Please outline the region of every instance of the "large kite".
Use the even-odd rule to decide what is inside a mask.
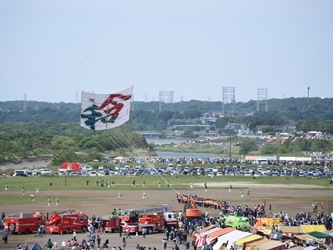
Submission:
[[[95,130],[101,130],[110,129],[119,126],[123,124],[129,120],[130,109],[130,105],[132,94],[133,86],[118,93],[110,94],[98,94],[90,93],[82,91],[81,96],[81,116],[80,125],[88,129]]]

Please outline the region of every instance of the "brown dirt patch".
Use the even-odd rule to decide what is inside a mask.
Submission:
[[[292,216],[299,212],[307,212],[312,210],[312,202],[315,201],[319,204],[323,201],[325,205],[325,211],[329,212],[333,211],[333,200],[332,189],[323,190],[316,187],[304,185],[266,185],[243,183],[232,183],[234,189],[230,192],[228,191],[229,183],[215,184],[209,183],[209,187],[208,192],[204,192],[203,185],[195,186],[193,190],[187,189],[177,191],[183,194],[196,194],[201,197],[227,201],[232,205],[247,205],[251,207],[257,204],[262,204],[263,199],[266,198],[267,204],[272,204],[272,212],[278,211],[282,210]],[[142,191],[135,190],[131,191],[122,191],[123,194],[122,199],[118,199],[118,190],[114,190],[110,190],[48,191],[40,191],[39,196],[47,197],[50,196],[74,196],[80,198],[81,202],[74,201],[60,202],[59,207],[52,204],[51,208],[47,206],[47,198],[44,202],[38,203],[38,202],[27,205],[14,205],[2,206],[1,210],[7,214],[37,211],[47,212],[53,209],[61,211],[71,209],[85,212],[89,216],[95,215],[100,216],[110,214],[114,208],[118,209],[137,208],[162,204],[172,204],[175,211],[179,211],[183,210],[182,204],[178,204],[176,200],[176,193],[172,190],[148,190],[146,199],[142,199]],[[48,238],[59,243],[64,239],[69,240],[72,235],[48,235],[42,238],[35,237],[34,235],[10,235],[9,242],[11,243],[7,245],[0,243],[0,249],[14,249],[18,243],[28,242],[30,246],[35,242],[44,245]],[[127,249],[133,249],[137,244],[141,244],[147,247],[154,246],[161,250],[163,234],[155,234],[153,235],[148,235],[146,239],[131,237],[133,238],[128,240],[128,245]],[[102,240],[109,239],[111,243],[110,246],[121,246],[121,239],[118,234],[107,234],[101,235]],[[210,209],[210,214],[214,216],[218,215],[218,210]],[[80,233],[78,239],[81,240],[87,236]],[[241,198],[240,193],[243,189],[245,197]],[[248,197],[246,191],[249,187],[250,194]],[[169,244],[170,249],[174,244]]]

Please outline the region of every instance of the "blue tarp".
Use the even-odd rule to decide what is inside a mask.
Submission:
[[[39,244],[35,244],[29,249],[32,250],[42,250],[42,248]]]

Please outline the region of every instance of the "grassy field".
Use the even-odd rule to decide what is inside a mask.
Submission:
[[[17,191],[18,194],[22,192],[23,186],[27,195],[34,193],[38,185],[40,191],[71,190],[94,190],[107,189],[106,184],[102,188],[100,184],[101,180],[107,181],[114,182],[113,190],[166,190],[171,188],[167,186],[168,182],[172,188],[176,190],[180,190],[187,189],[192,182],[194,189],[202,189],[203,185],[202,183],[207,182],[209,188],[220,183],[237,183],[239,182],[253,184],[265,184],[269,185],[273,184],[286,185],[298,184],[299,185],[315,185],[316,190],[320,189],[325,190],[330,186],[326,178],[316,179],[297,177],[260,177],[256,178],[240,176],[230,176],[225,178],[217,177],[213,178],[196,176],[184,176],[172,177],[168,176],[164,177],[160,176],[116,176],[94,177],[68,176],[61,176],[54,175],[50,176],[13,177],[1,177],[1,188],[0,205],[9,204],[20,204],[29,203],[29,199],[20,199],[16,196],[6,195],[5,186],[7,183],[9,191]],[[74,200],[77,198],[62,196],[61,201]],[[136,187],[132,186],[133,181],[136,181]],[[89,179],[89,185],[85,182]],[[97,187],[96,181],[100,182]],[[236,190],[238,185],[234,185]],[[67,182],[65,186],[65,178]],[[159,188],[159,181],[161,185]],[[52,182],[52,188],[50,185]]]

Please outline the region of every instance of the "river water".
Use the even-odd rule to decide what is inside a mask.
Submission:
[[[181,157],[190,158],[206,158],[221,157],[225,157],[227,156],[223,154],[219,154],[199,153],[187,153],[177,152],[159,151],[155,151],[158,157],[169,158],[183,158]],[[161,139],[154,137],[150,138],[146,138],[147,142],[150,144],[160,145],[167,144],[177,144],[184,143],[188,142],[188,139],[176,138],[178,139]]]
[[[198,158],[202,159],[218,157],[226,157],[226,155],[222,154],[218,154],[200,153],[185,153],[177,152],[159,151],[155,151],[158,157],[167,158],[183,158],[181,157],[190,158]]]

